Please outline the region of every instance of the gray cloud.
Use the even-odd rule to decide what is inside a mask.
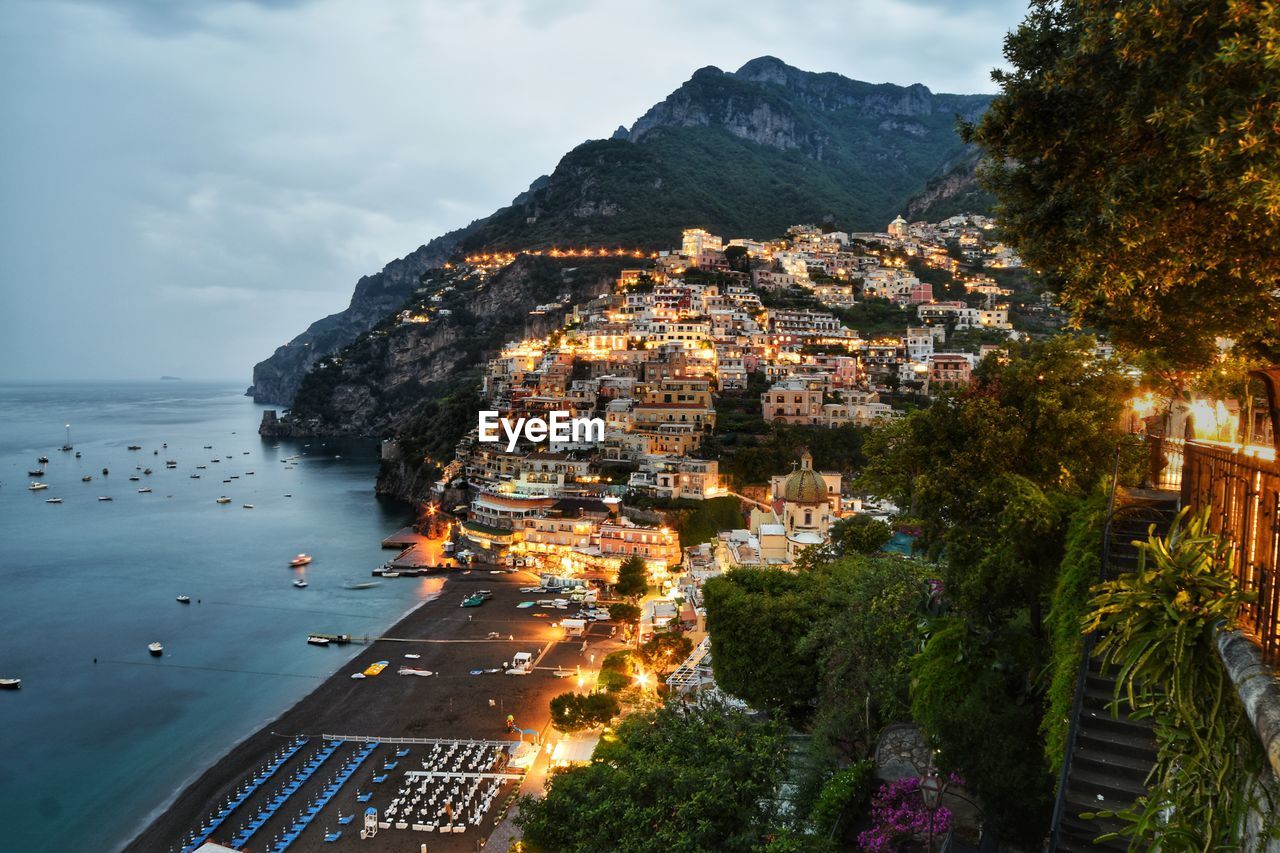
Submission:
[[[7,117],[0,173],[0,376],[19,378],[180,375],[247,379],[251,364],[317,317],[344,307],[356,279],[435,236],[505,204],[574,145],[632,121],[705,64],[730,69],[766,52],[805,69],[834,71],[871,82],[924,83],[937,91],[992,91],[988,70],[999,62],[1001,37],[1023,14],[1021,2],[958,4],[936,0],[861,2],[625,2],[344,0],[176,3],[159,0],[14,0],[0,9],[0,106]]]

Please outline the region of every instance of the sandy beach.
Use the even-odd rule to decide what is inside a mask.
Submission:
[[[474,739],[513,742],[519,739],[506,731],[506,716],[512,714],[521,728],[545,731],[549,717],[548,702],[554,695],[576,687],[576,679],[555,677],[554,670],[590,669],[591,655],[596,663],[621,643],[609,638],[609,623],[594,624],[584,654],[582,639],[559,642],[561,630],[551,625],[574,611],[515,607],[519,602],[552,596],[522,593],[519,588],[537,585],[533,575],[494,573],[494,566],[478,565],[468,573],[450,573],[438,598],[423,604],[386,632],[386,638],[363,647],[355,658],[282,715],[243,741],[193,782],[125,849],[161,853],[177,849],[185,835],[197,826],[247,777],[296,735],[310,736],[309,751],[319,749],[321,734],[379,738]],[[398,746],[381,744],[291,846],[289,850],[417,851],[424,842],[431,851],[474,850],[492,829],[514,784],[506,783],[481,825],[452,835],[387,829],[371,840],[359,839],[359,816],[368,805],[385,809],[393,792],[394,774],[384,790],[370,781],[376,770],[394,759]],[[296,793],[245,847],[262,851],[324,783],[318,777]],[[501,668],[517,651],[537,654],[547,651],[533,675],[521,677],[474,671]],[[243,804],[211,838],[225,845],[260,804],[255,798]],[[350,675],[381,659],[390,663],[379,677],[354,680]],[[492,598],[478,608],[459,607],[466,594],[483,589],[492,591]],[[425,747],[413,746],[398,770],[419,769]],[[360,744],[344,744],[324,769],[335,770]],[[434,671],[431,677],[398,676],[395,671],[402,665]],[[369,803],[356,802],[357,789],[376,792]],[[325,831],[342,829],[340,841],[325,843]],[[358,820],[338,827],[337,817],[355,812]],[[341,648],[315,648],[315,654],[342,654]],[[385,583],[418,583],[416,579],[388,579]],[[305,759],[301,753],[286,769]]]

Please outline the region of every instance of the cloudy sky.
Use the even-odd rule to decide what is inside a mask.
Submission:
[[[731,69],[767,53],[803,68],[876,82],[923,83],[938,92],[991,92],[1003,34],[1023,16],[1023,1],[859,0],[561,2],[557,0],[207,0],[3,0],[0,4],[0,106],[4,116],[0,181],[0,379],[155,378],[161,374],[248,381],[252,365],[315,319],[345,307],[356,279],[438,235],[504,205],[576,144],[630,123],[705,64]]]

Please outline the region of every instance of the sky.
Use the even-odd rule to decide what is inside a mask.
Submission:
[[[630,123],[706,64],[730,70],[766,53],[809,71],[833,71],[868,82],[923,83],[937,92],[994,92],[989,71],[1001,64],[1001,39],[1025,13],[1024,1],[858,0],[565,2],[548,0],[0,0],[0,313],[0,380],[187,378],[249,381],[253,365],[315,320],[346,307],[356,280],[437,236],[505,205],[574,146]]]

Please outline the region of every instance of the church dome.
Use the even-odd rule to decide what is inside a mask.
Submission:
[[[821,503],[827,500],[827,491],[825,482],[819,473],[808,467],[803,467],[789,474],[785,482],[783,496],[785,501],[795,503]]]

